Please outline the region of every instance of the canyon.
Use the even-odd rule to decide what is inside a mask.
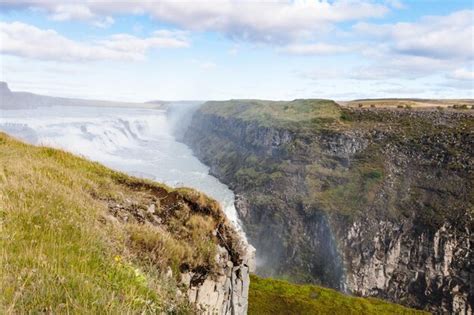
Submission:
[[[195,113],[184,139],[202,161],[211,167],[210,172],[237,193],[236,206],[249,240],[257,248],[257,274],[285,278],[304,283],[317,283],[356,295],[379,297],[409,306],[438,313],[472,314],[473,305],[472,282],[472,228],[473,114],[470,110],[355,108],[344,108],[329,100],[296,100],[292,102],[277,102],[250,100],[235,100],[226,102],[207,102]]]
[[[343,313],[356,308],[367,314],[415,311],[374,299],[359,299],[353,296],[375,297],[434,312],[472,313],[472,295],[470,291],[470,272],[472,217],[472,175],[471,148],[472,112],[464,110],[429,110],[346,108],[328,100],[296,100],[292,102],[247,101],[211,102],[182,102],[162,104],[130,105],[81,100],[70,101],[22,92],[11,92],[4,83],[0,91],[7,101],[1,103],[0,129],[29,143],[59,148],[84,156],[130,175],[108,170],[95,171],[96,165],[47,147],[26,147],[5,135],[1,137],[5,181],[1,182],[5,195],[13,195],[15,190],[41,186],[45,193],[65,199],[48,188],[69,189],[70,181],[62,175],[67,173],[88,187],[110,180],[113,193],[75,188],[68,194],[98,201],[100,205],[87,202],[88,208],[82,210],[86,226],[96,219],[106,228],[124,233],[125,248],[120,251],[132,253],[131,260],[112,264],[112,270],[121,266],[135,270],[130,285],[143,277],[171,289],[160,308],[214,314],[257,314],[272,307],[272,301],[286,290],[299,299],[288,298],[279,306],[279,311],[330,312]],[[38,185],[14,184],[19,175],[46,183]],[[11,153],[19,164],[31,162],[35,171],[28,175],[11,160]],[[312,285],[303,287],[266,278],[273,277]],[[6,206],[14,214],[13,203],[21,200],[14,197]],[[253,276],[254,286],[250,283],[250,274],[255,270],[261,278]],[[198,189],[217,201],[212,200],[186,186]],[[45,201],[38,211],[54,206]],[[41,306],[25,304],[26,309],[36,309]],[[104,247],[118,241],[110,238]],[[334,288],[343,294],[316,285]],[[38,215],[25,208],[27,215]],[[155,248],[165,249],[159,256]],[[165,184],[150,184],[151,179]],[[189,251],[197,246],[196,255]]]

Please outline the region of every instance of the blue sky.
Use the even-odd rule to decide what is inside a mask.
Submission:
[[[393,97],[474,98],[474,17],[472,1],[337,0],[333,1],[200,1],[68,1],[46,0],[0,0],[0,80],[8,82],[12,90],[23,90],[49,95],[131,101],[197,99],[261,98],[266,99],[325,98],[340,100],[360,98]]]

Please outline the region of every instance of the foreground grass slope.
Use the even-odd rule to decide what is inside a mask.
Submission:
[[[192,313],[193,309],[184,298],[176,298],[179,270],[201,270],[210,275],[213,270],[216,244],[232,234],[217,203],[197,192],[186,189],[176,190],[151,182],[130,177],[60,150],[23,144],[0,132],[0,313],[24,314],[29,312],[78,313],[110,313],[117,314],[151,312]],[[150,211],[142,210],[152,204],[155,214],[151,219],[146,217]],[[212,233],[217,229],[222,236],[218,241]],[[153,218],[161,224],[151,224]],[[170,276],[169,267],[175,276]]]
[[[334,290],[311,285],[304,285],[292,284],[282,280],[266,279],[252,276],[249,297],[249,315],[278,314],[304,314],[308,315],[327,314],[340,315],[355,314],[363,314],[367,315],[374,314],[427,314],[429,313],[403,307],[395,304],[391,304],[378,299],[353,297],[345,295]]]
[[[0,314],[46,313],[91,314],[98,313],[123,314],[156,313],[187,314],[196,312],[183,296],[178,297],[179,283],[179,272],[185,270],[204,270],[206,274],[213,274],[216,243],[224,241],[227,248],[236,248],[233,236],[217,203],[190,189],[175,190],[156,183],[130,177],[60,150],[26,145],[0,132]],[[379,301],[348,297],[331,290],[308,286],[291,285],[281,281],[265,280],[253,277],[250,291],[250,312],[254,314],[322,314],[338,312],[342,314],[372,311],[392,311],[406,312],[405,308]],[[159,224],[153,225],[149,212],[141,209],[152,204]],[[223,239],[215,238],[216,228]],[[170,268],[175,276],[168,276]]]

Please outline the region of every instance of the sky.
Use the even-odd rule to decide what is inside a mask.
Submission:
[[[288,100],[300,98],[328,98],[337,100],[388,97],[447,98],[474,98],[474,1],[448,0],[353,0],[238,1],[230,0],[196,1],[142,0],[116,1],[0,0],[0,81],[6,81],[12,90],[56,96],[143,102],[151,100],[199,100],[245,98]]]

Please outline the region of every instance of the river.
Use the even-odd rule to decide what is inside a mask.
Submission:
[[[176,125],[184,122],[178,117],[170,118],[165,110],[157,109],[101,107],[51,106],[31,109],[2,110],[0,117],[0,129],[13,136],[33,144],[50,146],[63,149],[101,163],[109,167],[138,177],[142,177],[158,181],[173,187],[191,187],[201,191],[219,201],[227,216],[237,229],[242,232],[234,204],[235,198],[234,193],[225,185],[209,174],[209,168],[197,159],[189,147],[175,139]],[[178,108],[181,104],[173,104]]]

